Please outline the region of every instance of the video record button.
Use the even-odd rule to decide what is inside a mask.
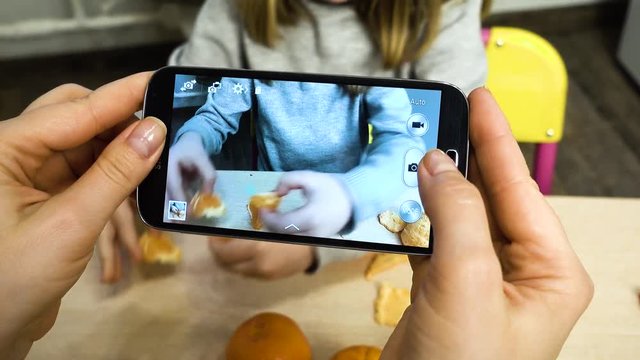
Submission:
[[[423,136],[427,132],[429,128],[429,124],[426,118],[422,114],[418,113],[413,113],[407,121],[407,128],[409,133],[414,136]]]

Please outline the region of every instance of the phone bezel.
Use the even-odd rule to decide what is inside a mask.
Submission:
[[[466,177],[469,148],[469,138],[468,103],[466,97],[460,89],[448,83],[405,79],[381,78],[301,73],[295,73],[215,68],[167,66],[156,71],[150,80],[145,95],[143,111],[144,117],[152,116],[163,120],[170,132],[173,107],[174,81],[176,75],[187,75],[220,77],[254,78],[264,80],[278,80],[356,85],[422,89],[442,91],[437,147],[442,150],[454,149],[458,151],[458,168]],[[348,240],[256,231],[230,229],[178,223],[164,223],[163,218],[166,181],[166,167],[170,145],[166,144],[158,163],[137,189],[137,199],[139,215],[146,224],[157,229],[197,234],[244,238],[280,242],[371,251],[424,255],[430,255],[435,247],[433,231],[430,231],[430,246],[426,248]]]

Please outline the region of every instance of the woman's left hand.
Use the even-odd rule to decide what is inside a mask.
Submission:
[[[4,214],[0,219],[0,319],[0,359],[24,358],[32,343],[44,335],[54,324],[62,297],[80,277],[92,255],[97,238],[114,212],[151,170],[159,158],[166,136],[166,127],[158,119],[149,118],[135,122],[131,115],[141,107],[146,85],[151,73],[134,75],[92,91],[73,84],[62,86],[42,96],[17,117],[0,123],[0,197]]]

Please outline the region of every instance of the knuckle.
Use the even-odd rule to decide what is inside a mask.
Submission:
[[[441,194],[446,197],[456,199],[460,201],[470,201],[474,202],[477,201],[481,201],[481,196],[479,190],[468,182],[464,180],[456,178],[455,180],[445,182],[441,183],[435,191]]]
[[[500,196],[500,194],[505,194],[515,189],[524,188],[533,190],[538,193],[540,192],[539,184],[530,176],[523,176],[510,179],[494,187],[489,187],[488,191],[489,190],[493,196]]]
[[[261,259],[257,259],[255,268],[257,276],[263,279],[272,279],[276,277],[277,273],[277,267],[273,262],[268,259],[264,258],[259,258]]]
[[[591,301],[594,295],[595,289],[594,283],[593,281],[586,271],[582,271],[582,275],[576,284],[576,288],[577,298],[580,299],[579,304],[581,305],[580,308],[583,312]]]
[[[595,285],[593,279],[587,274],[585,274],[584,290],[585,300],[585,308],[586,308],[593,298],[595,293]]]
[[[461,277],[467,279],[472,279],[470,283],[474,284],[479,288],[485,288],[490,284],[502,279],[501,275],[501,271],[498,266],[498,265],[493,262],[489,261],[484,257],[474,256],[459,262],[456,270]]]
[[[60,238],[66,238],[71,234],[75,233],[84,228],[79,217],[76,213],[69,208],[64,208],[57,210],[55,216],[49,218],[48,224],[41,229],[46,229],[46,236],[44,233],[41,240]]]
[[[107,151],[100,157],[96,163],[96,167],[109,182],[120,188],[129,190],[131,181],[130,180],[131,174],[134,173],[135,167],[132,158],[124,152],[123,154],[118,154],[118,156],[111,151]]]
[[[71,101],[76,105],[77,119],[89,117],[93,126],[93,134],[99,134],[106,130],[105,126],[100,121],[101,117],[97,108],[96,107],[93,92],[89,92],[83,96],[76,98]]]
[[[549,226],[545,223],[541,222],[536,222],[528,220],[529,225],[528,228],[528,232],[527,236],[532,239],[544,239],[550,237],[550,230]],[[529,251],[538,258],[548,260],[555,260],[556,254],[550,253],[548,249],[544,244],[540,243],[534,243],[529,247]],[[530,216],[535,216],[539,214],[534,214]]]
[[[229,260],[225,257],[216,252],[215,251],[214,256],[215,262],[220,266],[225,269],[229,269],[233,263],[234,262],[227,261]]]
[[[312,229],[318,229],[323,227],[321,226],[327,222],[322,220],[325,220],[319,216],[312,216],[307,219],[306,223],[308,228]]]
[[[80,219],[74,211],[61,209],[56,217],[54,224],[57,224],[56,228],[74,231],[74,230],[83,228]]]
[[[237,262],[225,254],[221,252],[217,251],[214,250],[213,255],[215,262],[220,266],[225,269],[230,270]]]
[[[217,263],[223,266],[227,266],[233,263],[229,261],[229,257],[219,248],[211,245],[210,249],[212,254],[214,258]]]
[[[522,179],[521,181],[524,185],[529,187],[533,189],[534,191],[539,192],[540,192],[540,188],[538,183],[530,176],[527,177]]]
[[[54,88],[53,92],[54,91],[66,94],[79,94],[85,92],[89,92],[90,90],[78,84],[74,83],[67,83]]]

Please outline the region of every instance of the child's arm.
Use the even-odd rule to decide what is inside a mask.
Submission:
[[[220,152],[222,145],[226,140],[228,134],[235,134],[239,128],[239,122],[242,114],[250,109],[252,105],[252,97],[253,85],[250,79],[223,78],[221,81],[221,87],[214,93],[210,93],[205,104],[197,111],[193,118],[189,120],[178,130],[174,143],[179,141],[181,136],[188,132],[195,132],[200,135],[205,151],[209,154],[216,154]]]
[[[183,176],[185,168],[196,169],[199,178],[203,183],[203,190],[212,192],[216,179],[215,165],[210,162],[210,155],[219,153],[228,135],[238,131],[239,123],[242,113],[250,109],[252,104],[251,95],[253,87],[250,80],[244,79],[222,78],[221,85],[215,93],[210,93],[206,102],[191,119],[178,129],[174,142],[171,147],[167,171],[167,189],[171,198],[179,200],[187,200],[184,192],[185,180]]]
[[[475,88],[485,85],[487,73],[487,66],[485,48],[481,36],[481,0],[468,0],[466,1],[454,1],[446,3],[443,8],[440,33],[426,54],[414,64],[415,76],[419,79],[445,81],[460,87],[467,95]]]
[[[360,164],[342,176],[353,202],[353,223],[376,215],[383,210],[389,207],[407,187],[402,180],[405,153],[413,147],[425,152],[425,146],[421,138],[409,135],[405,124],[411,114],[412,108],[406,91],[402,89],[382,88],[373,87],[365,94],[365,101],[368,112],[368,122],[372,127],[372,141],[367,148],[366,152]]]
[[[240,46],[241,42],[240,37],[242,24],[238,19],[233,1],[208,0],[201,9],[198,16],[191,35],[188,41],[174,50],[169,59],[169,65],[211,66],[238,68],[242,67]]]

